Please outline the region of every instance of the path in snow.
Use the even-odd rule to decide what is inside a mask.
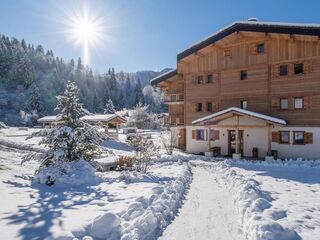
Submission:
[[[234,207],[234,203],[232,197],[225,187],[221,184],[219,182],[212,172],[211,168],[197,167],[193,167],[193,180],[191,184],[189,192],[186,197],[186,200],[181,208],[179,216],[176,217],[172,224],[167,227],[160,239],[166,240],[205,240],[209,239],[222,240],[238,240],[242,239],[240,229],[237,220],[237,213]]]

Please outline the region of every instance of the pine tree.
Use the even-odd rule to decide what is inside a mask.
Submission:
[[[106,104],[106,106],[104,112],[106,114],[113,114],[115,113],[115,109],[113,103],[111,99],[110,98]]]
[[[60,111],[60,113],[57,117],[56,127],[50,129],[46,129],[32,134],[29,138],[37,136],[44,136],[39,144],[43,145],[47,148],[41,153],[32,153],[25,156],[23,161],[28,161],[34,159],[40,161],[40,169],[56,164],[58,167],[61,162],[68,162],[82,160],[90,161],[97,154],[101,153],[101,149],[100,145],[102,142],[104,135],[101,133],[94,127],[79,119],[86,113],[79,102],[78,97],[79,91],[75,83],[68,81],[63,95],[57,97],[58,103],[56,109]]]

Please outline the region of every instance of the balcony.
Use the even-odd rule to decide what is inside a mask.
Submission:
[[[175,115],[170,115],[166,118],[165,123],[165,125],[174,126],[179,126],[184,125],[184,115],[182,114],[179,114]]]
[[[184,94],[182,93],[165,93],[164,98],[164,102],[167,104],[183,104],[184,102]]]

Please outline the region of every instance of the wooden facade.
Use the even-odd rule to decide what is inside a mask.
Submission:
[[[247,109],[253,111],[285,119],[291,126],[320,126],[320,41],[318,36],[257,32],[237,31],[181,59],[177,63],[177,74],[166,81],[156,84],[169,93],[183,93],[183,104],[177,102],[169,103],[169,115],[173,117],[183,115],[185,125],[191,125],[192,121],[200,117],[231,107],[241,107],[241,101],[246,101]],[[295,98],[303,98],[303,108],[295,109],[294,104]],[[280,99],[288,99],[288,109],[281,109]],[[302,67],[302,73],[295,73],[295,66]],[[241,71],[246,72],[246,79],[240,80]],[[287,68],[287,74],[280,74],[280,68]],[[198,108],[200,102],[203,108]]]

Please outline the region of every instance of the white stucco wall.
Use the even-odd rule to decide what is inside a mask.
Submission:
[[[313,144],[299,145],[271,143],[272,150],[278,150],[278,158],[296,158],[301,157],[305,159],[320,159],[320,127],[285,127],[277,126],[272,129],[272,131],[291,131],[290,138],[291,138],[291,144],[293,136],[292,131],[304,131],[313,133]],[[268,127],[249,127],[247,128],[238,128],[243,131],[244,156],[252,156],[252,149],[257,146],[259,157],[265,157],[268,150]],[[215,129],[220,131],[220,139],[216,141],[211,141],[210,146],[217,146],[221,147],[221,154],[225,156],[228,152],[228,130],[235,130],[231,126],[230,128],[218,127],[222,125],[236,125],[236,118],[229,118],[210,128]],[[208,141],[199,141],[195,139],[192,139],[192,130],[199,129],[209,129],[205,126],[186,126],[186,143],[187,141],[186,151],[190,153],[202,153],[209,150],[209,146]],[[263,121],[258,119],[241,117],[239,120],[240,125],[244,125],[259,126],[265,124]]]
[[[281,158],[298,158],[300,157],[306,159],[315,159],[313,160],[319,159],[320,161],[320,127],[276,127],[272,130],[275,131],[291,131],[290,134],[290,142],[291,144],[284,144],[272,143],[272,149],[278,150],[278,157]],[[297,145],[292,145],[293,139],[293,135],[292,131],[299,131],[312,132],[313,134],[313,144]]]

